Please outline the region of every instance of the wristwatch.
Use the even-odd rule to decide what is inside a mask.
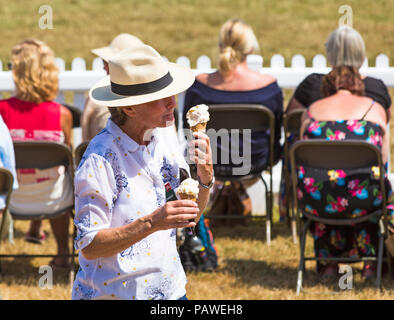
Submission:
[[[200,186],[206,189],[210,189],[213,185],[215,181],[215,178],[214,175],[211,181],[208,185],[206,185],[201,182],[199,177],[197,177],[197,179],[199,183]]]

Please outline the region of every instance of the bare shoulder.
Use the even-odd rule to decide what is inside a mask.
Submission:
[[[209,78],[211,74],[203,73],[196,76],[197,81],[201,82],[202,83],[207,84],[209,80]]]
[[[61,105],[60,111],[61,119],[62,126],[72,126],[72,115],[71,111],[67,108],[65,106]]]
[[[267,74],[263,74],[256,72],[253,71],[253,72],[255,75],[257,81],[260,87],[262,87],[267,86],[277,81],[277,80],[274,76]]]

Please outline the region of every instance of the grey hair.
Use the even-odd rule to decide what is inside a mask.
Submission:
[[[341,66],[349,66],[353,67],[360,68],[364,61],[366,56],[365,44],[360,34],[354,29],[349,26],[344,25],[338,28],[332,32],[329,36],[325,46],[326,47],[327,59],[332,67]]]
[[[124,108],[116,107],[108,107],[108,109],[111,115],[111,119],[116,125],[120,126],[124,125],[126,121],[128,116],[121,110]]]

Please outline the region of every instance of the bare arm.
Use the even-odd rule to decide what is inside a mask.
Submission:
[[[146,216],[136,220],[126,225],[119,227],[103,229],[98,232],[91,243],[86,247],[82,249],[82,253],[86,259],[91,260],[103,257],[109,257],[121,252],[137,242],[145,238],[156,231],[177,228],[194,227],[197,223],[188,221],[196,218],[199,211],[196,204],[190,200],[178,200],[169,202],[157,209],[152,213]]]
[[[62,106],[61,107],[61,115],[60,119],[61,123],[61,127],[64,134],[65,139],[65,143],[66,145],[71,146],[71,140],[72,120],[72,114],[66,107]]]
[[[190,142],[189,147],[190,148],[189,153],[192,159],[196,163],[197,169],[197,174],[201,182],[206,185],[209,185],[213,178],[212,152],[211,150],[209,137],[204,133],[198,132],[193,133],[195,139]],[[199,186],[199,193],[197,201],[200,210],[197,221],[199,220],[209,200],[210,190]]]

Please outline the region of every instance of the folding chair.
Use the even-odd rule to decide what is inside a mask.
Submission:
[[[74,158],[75,162],[75,168],[77,168],[89,143],[90,142],[86,141],[79,144],[75,150],[75,154]]]
[[[376,287],[381,288],[381,282],[384,238],[387,236],[387,223],[386,193],[384,179],[384,166],[382,160],[381,151],[373,145],[365,141],[351,140],[334,141],[318,140],[306,140],[297,142],[291,147],[290,152],[293,197],[297,214],[299,220],[299,204],[301,203],[297,198],[297,167],[304,166],[322,169],[340,169],[344,170],[349,169],[377,166],[380,170],[380,177],[379,181],[380,187],[383,197],[380,209],[369,213],[364,216],[352,218],[335,219],[317,216],[307,212],[302,212],[303,217],[306,219],[303,229],[300,233],[300,261],[298,270],[297,287],[297,296],[302,288],[303,273],[306,260],[325,261],[355,262],[371,260],[377,261],[377,270]],[[311,257],[305,257],[304,253],[305,249],[306,236],[310,222],[317,222],[329,225],[348,226],[366,221],[375,216],[379,219],[379,236],[378,253],[377,257],[344,258],[336,257],[325,258]],[[390,274],[391,268],[389,257],[384,259],[388,262]]]
[[[67,167],[72,179],[74,174],[73,159],[70,148],[60,143],[44,141],[16,141],[14,144],[16,167],[17,169],[32,168],[45,169],[60,165],[68,166]],[[14,210],[10,210],[11,215],[14,220],[33,220],[50,219],[63,214],[68,211],[72,212],[74,208],[74,203],[68,207],[58,211],[49,213],[36,212],[34,211],[27,213],[18,212]],[[0,256],[0,258],[11,258],[46,257],[55,257],[58,255],[52,254],[37,254],[33,255],[21,254],[5,254]],[[74,276],[75,254],[74,246],[72,246],[72,253],[67,256],[71,257],[70,276],[70,282],[73,281]],[[74,226],[74,228],[74,238],[76,231]]]
[[[272,111],[263,105],[241,104],[218,104],[216,105],[209,105],[210,119],[207,125],[207,133],[211,140],[211,144],[212,150],[217,150],[216,140],[220,132],[227,134],[230,140],[229,130],[237,130],[241,133],[245,130],[250,130],[249,132],[269,131],[269,153],[267,166],[259,172],[254,174],[247,173],[243,174],[234,174],[234,169],[232,174],[220,170],[220,163],[214,165],[215,179],[222,182],[231,181],[237,181],[241,183],[249,179],[258,178],[263,182],[266,192],[266,236],[268,246],[271,240],[271,230],[273,203],[272,184],[273,186],[272,172],[272,168],[274,164],[274,145],[275,117]],[[237,218],[241,216],[220,215],[210,216],[208,212],[206,218],[210,219]],[[261,173],[266,169],[269,174],[269,188]],[[213,201],[212,208],[215,203],[215,199],[219,199],[222,189]]]
[[[63,103],[62,105],[66,107],[72,114],[72,119],[73,121],[72,128],[76,128],[80,127],[80,121],[82,112],[81,111],[78,107],[68,104]]]
[[[3,213],[0,217],[0,238],[2,234],[3,234],[5,226],[6,220],[6,216],[11,196],[13,189],[13,185],[14,179],[12,174],[8,169],[4,168],[0,168],[0,195],[5,196],[5,207],[0,209]],[[11,242],[13,237],[9,235],[9,241]],[[11,222],[10,229],[12,228],[12,224]]]
[[[292,111],[288,113],[283,115],[283,123],[285,136],[284,143],[284,156],[283,171],[285,179],[286,188],[285,192],[287,201],[286,211],[289,223],[291,220],[291,227],[292,231],[293,243],[296,243],[297,236],[296,225],[296,220],[293,203],[291,188],[291,176],[289,168],[289,142],[288,138],[291,136],[294,137],[295,141],[299,140],[299,136],[301,125],[301,117],[305,110],[303,109],[298,109]]]

